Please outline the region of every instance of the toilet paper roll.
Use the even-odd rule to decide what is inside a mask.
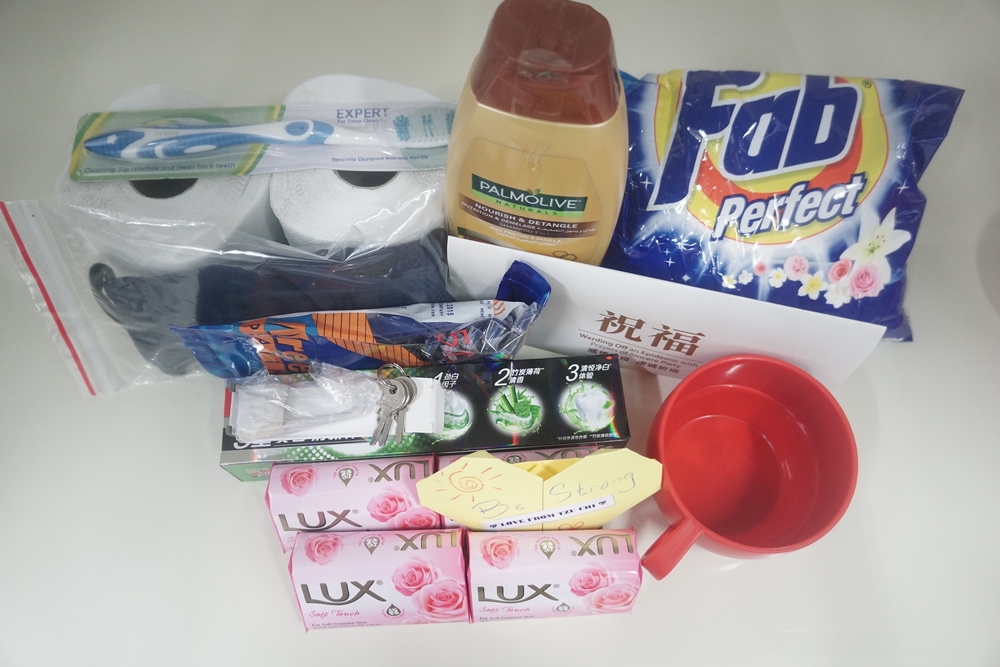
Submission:
[[[126,180],[78,182],[69,178],[67,166],[57,178],[55,201],[91,210],[130,223],[121,238],[109,237],[97,251],[110,264],[156,272],[173,271],[199,264],[209,259],[237,233],[245,233],[271,241],[284,242],[284,236],[269,203],[269,175],[198,179]],[[188,92],[160,85],[147,85],[129,92],[109,105],[112,111],[200,108],[217,106],[214,102]]]
[[[272,174],[270,194],[271,205],[290,245],[324,256],[338,256],[344,253],[397,245],[422,238],[433,230],[445,228],[443,169],[394,172],[365,172],[313,169]],[[290,92],[285,99],[285,104],[321,104],[437,101],[429,92],[394,82],[352,75],[325,75],[304,82]]]

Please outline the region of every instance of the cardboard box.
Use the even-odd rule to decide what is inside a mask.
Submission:
[[[468,532],[468,575],[472,622],[626,613],[632,610],[640,589],[642,574],[635,534],[632,530],[568,530],[564,531],[498,532]]]
[[[350,438],[331,440],[279,441],[255,443],[241,443],[232,434],[229,424],[231,388],[227,392],[222,442],[221,466],[243,481],[267,478],[272,464],[434,453],[445,454],[487,450],[538,449],[596,444],[601,447],[625,447],[630,436],[618,358],[614,355],[588,355],[411,368],[406,371],[416,377],[436,377],[445,387],[445,432],[440,434],[409,433],[400,441],[374,450],[366,439]]]
[[[635,367],[679,380],[704,363],[730,354],[749,353],[769,355],[799,366],[830,386],[847,378],[872,351],[881,338],[885,327],[843,318],[578,263],[453,237],[448,239],[448,256],[451,287],[456,298],[486,298],[495,280],[516,260],[524,261],[543,275],[552,287],[551,299],[527,333],[525,344],[564,355],[617,354],[624,366]]]
[[[328,628],[429,623],[468,622],[468,603],[462,530],[416,530],[336,533],[298,533],[289,562],[289,571],[297,597],[303,622],[307,630]]]
[[[265,499],[283,551],[290,549],[298,532],[326,532],[422,529],[442,528],[442,516],[420,505],[416,484],[436,472],[436,464],[434,455],[316,463],[282,464],[274,467],[269,478]]]

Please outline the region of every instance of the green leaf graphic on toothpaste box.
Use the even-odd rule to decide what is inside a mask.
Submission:
[[[567,217],[582,217],[587,205],[587,197],[568,196],[542,193],[540,189],[527,190],[510,187],[473,174],[473,192],[481,198],[495,205],[524,212],[550,216]]]
[[[499,427],[506,431],[517,434],[526,434],[534,432],[540,427],[542,419],[542,407],[537,396],[534,392],[511,385],[501,388],[492,398],[488,410],[493,417],[494,423]]]

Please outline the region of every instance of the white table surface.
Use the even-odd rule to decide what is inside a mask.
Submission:
[[[854,425],[861,471],[855,498],[843,521],[825,538],[798,553],[742,562],[695,549],[662,581],[646,577],[634,614],[485,624],[303,631],[281,554],[263,505],[263,485],[239,482],[218,467],[222,381],[204,376],[97,397],[85,396],[73,380],[11,259],[0,260],[0,375],[4,383],[0,425],[0,665],[497,665],[1000,665],[1000,353],[1000,206],[996,181],[1000,175],[1000,5],[995,0],[699,1],[594,0],[612,24],[620,68],[636,75],[679,68],[763,70],[911,79],[960,87],[967,91],[949,135],[920,183],[929,201],[909,268],[907,305],[917,340],[906,344],[883,343],[835,393]],[[145,83],[169,84],[231,106],[275,103],[300,82],[326,73],[350,73],[394,80],[455,100],[497,2],[370,0],[365,2],[149,0],[54,3],[9,0],[0,4],[0,200],[51,199],[78,117]],[[643,452],[651,415],[669,388],[651,375],[625,373],[633,447]],[[629,516],[646,547],[665,525],[649,500]]]

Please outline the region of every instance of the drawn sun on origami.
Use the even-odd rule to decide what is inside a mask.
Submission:
[[[491,494],[505,489],[496,482],[504,476],[491,462],[473,462],[465,461],[439,481],[433,492],[447,494],[449,502],[463,499],[473,505],[484,494]]]

